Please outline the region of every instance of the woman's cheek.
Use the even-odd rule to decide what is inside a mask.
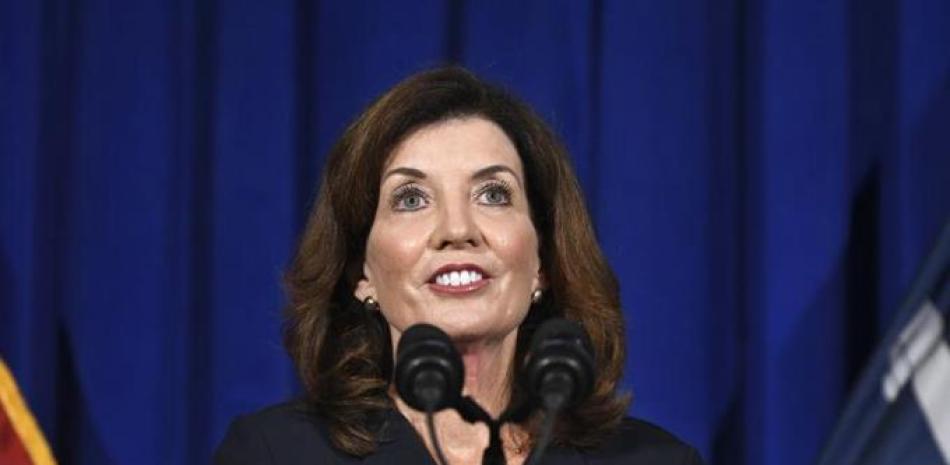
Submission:
[[[380,278],[392,283],[411,280],[411,270],[415,269],[424,252],[425,244],[424,238],[418,229],[405,224],[406,227],[398,228],[389,227],[383,230],[387,232],[379,234],[374,237],[372,254],[375,258],[377,268],[383,272]]]
[[[499,253],[503,254],[507,261],[520,265],[531,267],[537,264],[538,243],[533,227],[530,223],[526,224],[519,222],[518,224],[510,225],[505,228],[499,228],[500,234],[496,237],[497,249]]]

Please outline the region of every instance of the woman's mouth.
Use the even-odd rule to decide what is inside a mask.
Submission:
[[[444,266],[435,272],[429,282],[429,286],[432,290],[440,293],[453,294],[464,294],[476,291],[487,285],[490,280],[490,276],[477,266],[469,264],[462,265],[450,265]]]

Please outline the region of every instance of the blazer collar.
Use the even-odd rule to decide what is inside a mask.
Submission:
[[[387,411],[383,420],[382,429],[382,439],[376,452],[365,459],[364,464],[369,465],[411,464],[432,465],[437,465],[435,460],[430,454],[419,434],[402,414],[394,408]],[[583,465],[587,463],[582,454],[572,448],[549,447],[543,459],[544,465]]]

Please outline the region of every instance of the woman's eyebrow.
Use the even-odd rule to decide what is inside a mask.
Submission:
[[[522,181],[515,171],[507,166],[503,165],[499,165],[491,165],[480,169],[472,175],[472,180],[479,180],[491,177],[493,175],[500,172],[506,172],[512,175],[520,185]]]
[[[384,181],[389,177],[396,174],[401,174],[408,177],[420,179],[426,179],[426,174],[422,171],[416,168],[404,167],[398,167],[390,170],[383,176],[382,181]]]
[[[500,172],[506,172],[516,179],[520,186],[522,181],[515,171],[508,166],[496,164],[485,167],[478,170],[471,176],[471,180],[480,180],[488,178]],[[384,181],[391,176],[399,174],[412,178],[421,179],[426,179],[427,175],[422,171],[418,169],[409,167],[397,167],[386,172],[382,180]]]

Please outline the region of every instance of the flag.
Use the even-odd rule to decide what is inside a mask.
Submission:
[[[1,358],[0,361],[0,464],[7,465],[55,465],[55,462],[44,437],[22,397],[11,373]]]
[[[866,369],[831,438],[818,460],[818,465],[950,465],[950,223],[944,228],[937,246],[927,261],[903,305],[893,326]]]

